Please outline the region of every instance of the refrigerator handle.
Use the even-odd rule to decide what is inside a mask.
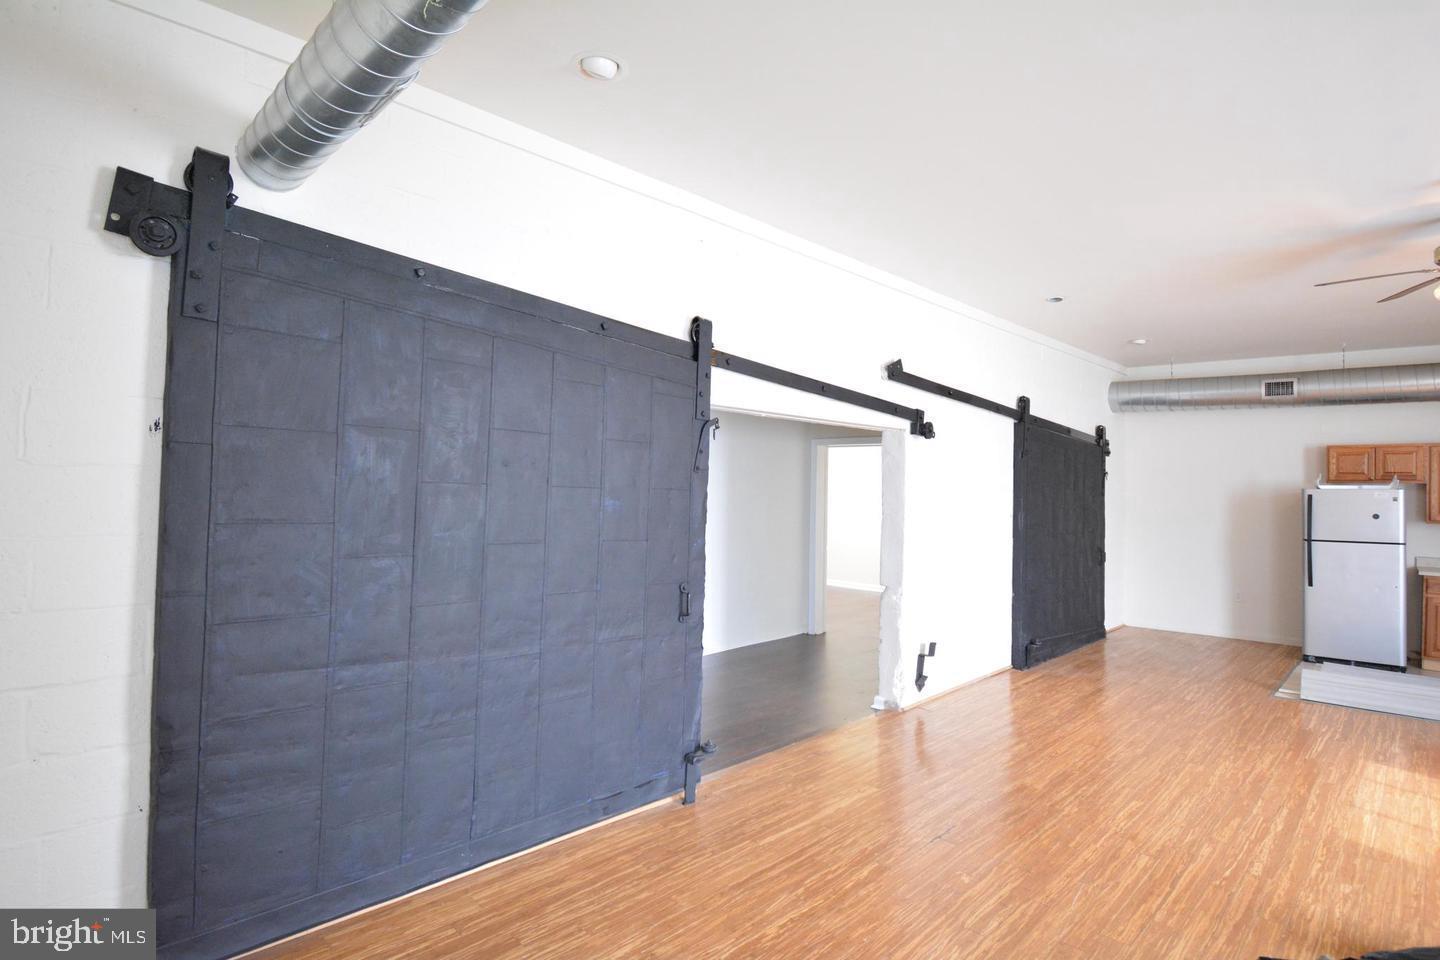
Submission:
[[[1313,494],[1306,494],[1306,518],[1305,533],[1306,553],[1307,585],[1313,588],[1314,584],[1313,553],[1313,543],[1312,539],[1313,525]]]

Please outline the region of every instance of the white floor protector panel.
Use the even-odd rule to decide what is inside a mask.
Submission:
[[[1293,668],[1273,693],[1274,697],[1283,699],[1296,700],[1301,699],[1300,688],[1301,662],[1297,662]]]
[[[1404,673],[1332,663],[1306,663],[1301,664],[1300,689],[1301,699],[1440,721],[1440,673],[1416,670]]]

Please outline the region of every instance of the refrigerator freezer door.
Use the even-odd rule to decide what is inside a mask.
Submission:
[[[1312,656],[1404,667],[1406,660],[1405,557],[1404,546],[1366,543],[1340,543],[1317,541],[1306,544],[1304,603],[1304,654]]]
[[[1405,529],[1404,490],[1399,488],[1355,488],[1351,489],[1313,489],[1305,490],[1308,538],[1318,540],[1382,543],[1405,543]]]

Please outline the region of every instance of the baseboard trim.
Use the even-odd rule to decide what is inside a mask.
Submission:
[[[1271,645],[1289,646],[1299,648],[1303,645],[1300,638],[1272,636],[1231,636],[1220,634],[1212,634],[1168,627],[1135,625],[1125,624],[1136,629],[1176,634],[1207,639],[1229,640],[1245,642],[1261,643]],[[1117,627],[1112,629],[1121,629]]]
[[[827,587],[860,591],[872,593],[883,593],[885,588],[880,584],[867,583],[844,580],[826,580]]]
[[[896,712],[903,712],[927,704],[932,701],[964,689],[972,685],[1014,670],[1012,666],[1005,666],[988,673],[967,680],[947,689],[930,694],[899,708]]]

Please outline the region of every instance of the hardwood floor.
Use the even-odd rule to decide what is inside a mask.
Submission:
[[[704,763],[709,773],[870,715],[878,686],[878,661],[880,594],[832,587],[826,591],[826,633],[804,634],[706,655],[703,665],[702,733],[717,744],[717,754]]]
[[[867,718],[705,778],[697,806],[667,803],[264,951],[265,958],[885,957],[1044,958],[1306,958],[1440,942],[1440,724],[1270,696],[1298,656],[1293,648],[1123,628],[1107,640],[1032,670],[991,677],[907,711]]]

